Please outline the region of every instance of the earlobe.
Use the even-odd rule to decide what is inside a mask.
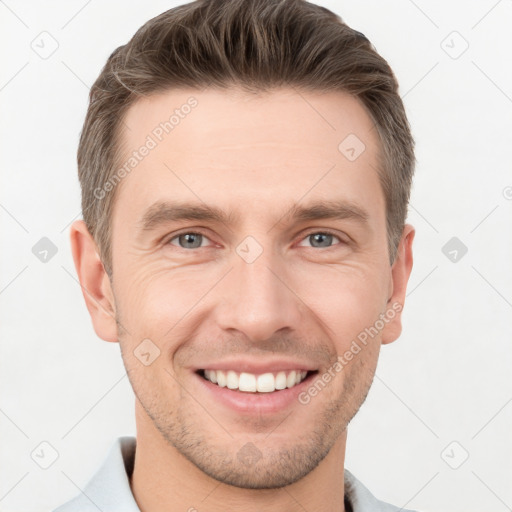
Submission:
[[[70,230],[70,240],[73,258],[87,308],[91,317],[96,334],[105,341],[118,342],[117,329],[115,318],[115,303],[110,281],[99,256],[96,244],[84,221],[80,220],[73,223]]]
[[[401,321],[401,316],[404,305],[408,281],[412,270],[413,262],[413,258],[412,245],[415,234],[415,230],[412,225],[406,224],[403,230],[396,257],[391,270],[390,295],[386,308],[386,318],[390,319],[386,324],[382,332],[382,344],[390,343],[396,340],[400,336],[402,328]]]

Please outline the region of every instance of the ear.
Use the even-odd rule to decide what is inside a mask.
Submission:
[[[115,318],[115,303],[110,281],[99,256],[96,244],[84,221],[80,220],[73,223],[70,230],[70,239],[73,258],[87,308],[91,317],[96,334],[105,341],[118,342],[117,329]]]
[[[382,332],[382,344],[390,343],[396,340],[400,335],[402,330],[401,317],[401,313],[404,306],[407,285],[413,264],[413,260],[412,245],[415,233],[413,225],[405,224],[397,251],[396,257],[391,269],[391,278],[390,282],[389,299],[386,306],[386,315],[389,320],[386,324]]]

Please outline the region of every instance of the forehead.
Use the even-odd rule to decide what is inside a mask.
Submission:
[[[343,92],[302,92],[288,87],[257,95],[235,90],[172,90],[142,99],[133,104],[125,115],[121,147],[124,160],[117,164],[126,171],[118,186],[115,210],[123,210],[123,218],[141,216],[146,208],[157,201],[175,198],[225,206],[237,212],[259,200],[261,216],[266,212],[264,205],[272,202],[277,209],[276,197],[284,204],[315,198],[329,199],[340,195],[353,202],[356,195],[375,209],[382,209],[383,199],[378,180],[379,152],[378,136],[371,118],[358,100]]]
[[[323,150],[338,150],[339,138],[352,133],[370,145],[377,141],[373,123],[361,102],[345,92],[307,92],[289,88],[281,88],[269,92],[254,94],[235,89],[212,89],[206,90],[178,89],[155,94],[138,100],[128,110],[124,119],[125,130],[122,139],[127,148],[136,148],[149,135],[158,144],[175,141],[174,151],[178,150],[178,144],[184,145],[183,149],[222,150],[237,143],[266,144],[273,142],[282,144],[287,142],[291,145],[299,146],[302,138],[306,138]]]

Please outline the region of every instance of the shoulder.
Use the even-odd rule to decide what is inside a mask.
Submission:
[[[82,490],[73,498],[51,512],[97,512],[101,510],[105,512],[140,512],[133,497],[130,486],[129,478],[132,472],[136,445],[136,439],[132,437],[120,437],[113,442],[107,456],[97,471]]]
[[[402,508],[379,500],[351,473],[345,468],[344,473],[345,493],[346,499],[350,504],[352,508],[352,512],[416,512],[411,510]]]

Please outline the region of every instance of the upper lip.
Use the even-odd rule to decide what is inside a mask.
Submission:
[[[319,368],[309,363],[287,359],[277,359],[266,361],[259,361],[244,359],[232,359],[223,361],[209,362],[195,368],[196,371],[201,370],[230,370],[241,373],[242,372],[255,374],[274,373],[281,371],[301,370],[302,371],[314,371]]]

